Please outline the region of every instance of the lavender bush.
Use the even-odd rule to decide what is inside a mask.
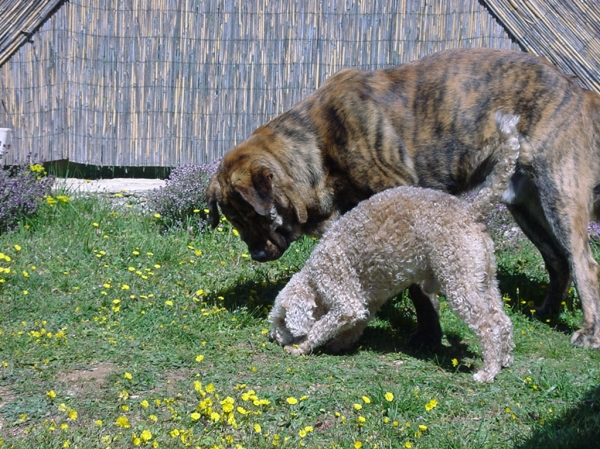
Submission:
[[[29,164],[16,166],[8,169],[0,168],[0,233],[5,232],[12,229],[24,218],[32,216],[36,213],[44,197],[50,194],[54,180],[54,176],[47,176],[42,165],[38,164]]]
[[[220,161],[215,161],[209,164],[196,165],[190,164],[173,169],[164,187],[154,190],[148,197],[148,207],[152,212],[159,215],[161,221],[166,228],[196,228],[200,231],[204,230],[208,224],[206,211],[207,205],[205,195],[210,178],[216,171]]]

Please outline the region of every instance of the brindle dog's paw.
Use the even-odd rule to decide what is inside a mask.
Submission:
[[[439,349],[442,345],[442,333],[440,328],[439,332],[435,330],[434,331],[428,330],[418,330],[410,336],[408,343],[411,348],[416,349],[421,349],[431,351],[435,351]]]
[[[574,333],[571,339],[571,345],[589,349],[596,349],[600,348],[600,335],[592,328],[584,328],[579,330]]]

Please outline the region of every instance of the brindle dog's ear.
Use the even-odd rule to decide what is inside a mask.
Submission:
[[[282,189],[294,209],[297,219],[300,224],[305,224],[308,219],[308,214],[305,201],[302,197],[293,186],[288,186]]]
[[[209,208],[209,221],[212,228],[216,228],[219,223],[219,218],[218,201],[221,196],[221,191],[219,183],[217,179],[217,175],[215,173],[211,178],[206,191],[206,197]]]
[[[270,214],[274,204],[274,199],[272,181],[273,175],[267,168],[262,168],[252,173],[252,185],[236,185],[236,189],[245,201],[252,205],[256,212],[257,213],[262,216],[267,216]]]

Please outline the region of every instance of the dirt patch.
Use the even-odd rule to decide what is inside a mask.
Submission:
[[[106,378],[118,369],[116,365],[108,363],[100,363],[90,368],[82,370],[75,370],[57,375],[56,377],[67,385],[67,394],[74,396],[84,395],[88,391],[95,391],[103,386],[106,382]]]
[[[0,408],[11,402],[16,396],[12,390],[8,387],[4,386],[0,386]]]
[[[17,395],[8,387],[0,386],[0,408],[1,408],[10,403]],[[0,432],[4,428],[5,422],[3,416],[0,413]]]

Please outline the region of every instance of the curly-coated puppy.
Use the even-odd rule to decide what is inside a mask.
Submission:
[[[419,283],[427,294],[444,292],[452,309],[479,336],[485,365],[473,376],[476,381],[492,382],[502,367],[512,363],[512,325],[504,310],[497,282],[493,243],[481,219],[492,200],[501,194],[514,170],[520,147],[519,139],[515,129],[519,117],[497,114],[498,128],[507,138],[497,146],[509,148],[498,152],[502,155],[487,184],[471,204],[439,191],[412,187],[398,187],[384,191],[363,202],[332,225],[311,255],[303,269],[295,275],[277,297],[269,318],[271,322],[271,338],[296,354],[305,354],[324,344],[334,351],[348,349],[357,341],[370,319],[383,303],[412,284]]]

